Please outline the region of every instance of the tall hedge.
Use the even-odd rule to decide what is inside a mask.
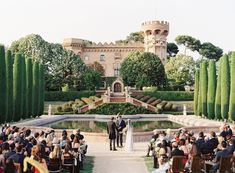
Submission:
[[[216,86],[216,71],[215,62],[214,60],[210,60],[209,62],[208,75],[208,86],[207,103],[208,118],[213,119],[214,119],[215,115],[214,106],[215,108],[215,102]]]
[[[33,116],[35,117],[37,116],[39,111],[38,112],[39,108],[39,63],[38,61],[34,61],[33,66]]]
[[[216,119],[220,119],[222,118],[221,115],[221,69],[222,59],[220,59],[219,64],[219,68],[217,80],[216,94],[215,103],[215,117]]]
[[[207,116],[207,95],[208,83],[207,68],[207,63],[206,61],[202,61],[201,67],[200,80],[200,92],[201,102],[201,106],[202,116],[203,114],[206,118]]]
[[[23,60],[23,58],[21,54],[17,53],[15,56],[14,60],[13,77],[13,95],[14,109],[14,113],[13,120],[16,121],[20,120],[22,116],[23,110],[23,105],[21,104],[23,101],[23,96],[22,79],[23,79],[22,74],[22,70],[23,64],[22,66]]]
[[[23,119],[27,118],[28,112],[28,106],[27,93],[26,78],[26,60],[25,56],[23,56],[22,63],[22,91],[23,89],[22,95],[23,99],[22,97],[23,101],[22,103],[23,109],[22,117]]]
[[[39,110],[38,115],[42,115],[44,111],[44,98],[45,100],[44,91],[44,71],[43,66],[40,62],[39,67],[39,77],[40,75],[39,80],[39,94],[40,92],[39,96],[40,100],[39,98]]]
[[[229,111],[229,119],[233,121],[235,121],[235,52],[233,52],[231,58],[231,83],[230,96]]]
[[[32,60],[31,58],[27,58],[26,61],[26,88],[27,90],[26,95],[28,107],[28,112],[27,116],[28,118],[32,116],[33,112],[33,70],[32,72],[33,65]]]
[[[6,75],[5,58],[5,49],[3,45],[0,45],[0,122],[4,122],[5,120],[6,111],[7,103],[6,105],[7,101],[6,103],[7,96],[6,87]]]
[[[6,122],[7,122],[11,121],[13,116],[13,60],[12,55],[10,50],[6,51],[5,59],[6,67],[6,79],[7,97],[6,101],[7,105],[6,116],[6,120],[5,118]]]
[[[229,101],[230,85],[230,69],[228,55],[224,55],[222,58],[221,71],[221,115],[223,119],[228,119],[229,105]]]
[[[195,79],[194,94],[194,114],[197,115],[198,115],[198,102],[199,88],[199,72],[197,69],[195,75]]]

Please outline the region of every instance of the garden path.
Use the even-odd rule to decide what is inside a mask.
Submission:
[[[146,154],[147,143],[145,142],[135,143],[134,146],[135,151],[131,153],[129,153],[125,152],[123,148],[118,148],[118,151],[109,151],[109,144],[106,142],[91,142],[93,143],[88,143],[89,146],[88,151],[88,155],[93,156],[95,157],[94,162],[94,166],[93,173],[147,173],[147,169],[145,165],[144,158]]]

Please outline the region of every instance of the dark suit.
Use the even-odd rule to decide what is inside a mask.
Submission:
[[[109,136],[110,142],[110,150],[112,150],[112,147],[114,151],[116,149],[115,146],[116,132],[117,128],[115,123],[113,121],[109,121],[108,123],[107,121],[107,132]],[[113,148],[112,146],[113,144]]]
[[[178,149],[178,148],[174,149],[173,149],[171,153],[171,157],[176,156],[184,156],[184,152],[183,151]]]
[[[207,141],[204,143],[202,143],[201,148],[201,153],[204,154],[212,153],[214,149],[216,149],[219,143],[217,138],[211,138],[211,139]]]
[[[122,121],[120,123],[118,119],[117,124],[118,128],[117,133],[117,145],[119,148],[119,143],[120,141],[120,146],[123,146],[123,133],[122,132],[123,130],[126,126],[126,124],[124,120],[120,120]]]

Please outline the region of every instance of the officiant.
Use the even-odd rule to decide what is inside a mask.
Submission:
[[[117,147],[123,147],[123,130],[126,126],[126,124],[124,120],[123,120],[121,115],[118,115],[116,119],[117,133],[117,137],[116,139],[117,143]]]

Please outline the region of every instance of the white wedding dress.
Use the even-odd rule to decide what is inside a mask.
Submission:
[[[130,152],[134,151],[133,150],[133,127],[131,123],[130,119],[128,119],[127,132],[126,136],[125,151]]]

